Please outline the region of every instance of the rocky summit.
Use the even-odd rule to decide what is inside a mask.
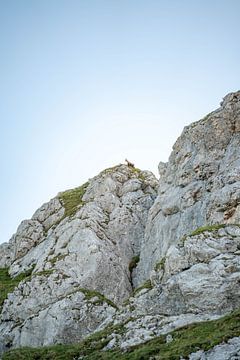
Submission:
[[[9,241],[0,245],[0,353],[3,360],[24,359],[146,359],[235,360],[240,359],[240,91],[226,95],[219,108],[200,120],[186,127],[174,145],[168,162],[159,164],[159,181],[150,171],[141,171],[131,163],[121,164],[103,171],[80,187],[62,192],[38,209],[29,220],[24,220]]]

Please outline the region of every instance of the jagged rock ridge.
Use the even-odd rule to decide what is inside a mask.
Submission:
[[[138,170],[132,166],[120,165],[104,171],[81,187],[61,193],[36,211],[31,220],[24,220],[10,241],[0,246],[0,268],[9,268],[10,276],[22,279],[26,276],[3,302],[0,326],[0,351],[21,346],[39,346],[51,344],[77,342],[97,330],[104,329],[112,323],[124,330],[119,333],[114,330],[108,332],[106,349],[124,349],[165,334],[184,325],[209,320],[214,320],[240,307],[240,151],[240,91],[225,96],[220,108],[201,120],[186,127],[174,146],[168,163],[159,165],[160,178],[159,184],[151,172]],[[215,359],[219,350],[214,348],[211,352],[192,354],[190,359]],[[223,348],[227,355],[234,351],[239,354],[239,342],[238,337]],[[223,335],[228,339],[240,334],[238,329],[229,336]]]
[[[221,103],[221,107],[204,118],[184,128],[183,132],[174,145],[168,164],[159,163],[160,178],[158,190],[158,196],[152,208],[150,209],[144,243],[141,252],[141,257],[138,269],[138,283],[149,277],[155,263],[163,258],[170,245],[174,244],[197,228],[206,225],[224,223],[240,223],[240,154],[239,150],[240,142],[240,91],[226,96]]]
[[[36,211],[31,220],[23,221],[8,245],[2,245],[5,256],[1,258],[2,266],[10,265],[9,270],[10,275],[14,276],[32,269],[31,276],[19,285],[3,304],[0,328],[1,335],[0,348],[26,345],[37,346],[60,342],[64,343],[77,341],[97,328],[102,322],[110,320],[117,306],[132,294],[132,284],[133,280],[128,267],[133,256],[139,254],[148,211],[156,196],[157,181],[152,173],[121,165],[104,171],[79,188],[63,192]]]

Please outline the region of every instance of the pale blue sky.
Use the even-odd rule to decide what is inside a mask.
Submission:
[[[240,33],[239,26],[240,0],[94,0],[0,0],[0,108],[1,130],[0,242],[7,241],[22,219],[29,218],[38,207],[62,190],[79,185],[105,168],[121,162],[127,157],[139,167],[157,172],[158,162],[167,160],[174,142],[181,133],[183,126],[202,117],[217,107],[225,94],[239,89],[240,71]]]

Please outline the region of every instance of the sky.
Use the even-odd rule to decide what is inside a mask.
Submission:
[[[230,92],[240,90],[240,35],[239,24],[240,0],[53,0],[0,0],[0,164],[1,168],[0,187],[0,242],[8,241],[23,219],[30,218],[37,208],[61,191],[78,186],[108,167],[121,163],[127,158],[139,168],[153,171],[158,176],[157,168],[159,161],[167,161],[174,143],[185,125],[197,120],[218,107],[223,96]]]

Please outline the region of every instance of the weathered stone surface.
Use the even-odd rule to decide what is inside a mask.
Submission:
[[[127,331],[109,344],[107,348],[119,346],[125,348],[141,343],[162,334],[166,334],[174,329],[196,322],[215,319],[240,307],[240,240],[239,233],[240,227],[236,225],[226,227],[204,232],[197,235],[189,236],[178,244],[170,246],[163,261],[157,264],[156,270],[151,271],[151,286],[147,285],[128,300],[128,304],[113,316],[116,322],[125,322],[131,317],[131,322],[126,324]]]
[[[12,247],[10,241],[9,243],[5,242],[5,243],[0,244],[0,268],[4,268],[9,266],[10,265],[12,261],[13,255]]]
[[[240,337],[236,337],[231,339],[226,343],[221,344],[216,346],[212,349],[208,351],[204,352],[205,351],[199,350],[198,352],[190,354],[189,359],[190,360],[239,360],[240,358]]]
[[[16,234],[13,235],[9,243],[5,243],[0,245],[0,267],[9,266],[14,260],[22,258],[25,255],[33,248],[34,248],[42,241],[46,238],[47,231],[55,224],[60,221],[63,216],[64,212],[64,208],[61,204],[58,198],[54,198],[48,203],[42,205],[33,215],[31,220],[26,220],[22,221],[17,230]]]
[[[172,331],[192,323],[196,323],[204,321],[213,320],[217,319],[218,316],[208,315],[204,314],[198,315],[187,313],[176,316],[152,315],[144,315],[136,317],[132,316],[132,317],[129,316],[130,321],[126,322],[125,331],[121,334],[117,335],[113,333],[109,338],[109,342],[104,350],[113,349],[118,347],[124,350],[132,346],[140,344],[156,337],[156,336],[163,335],[167,334]],[[118,317],[117,313],[113,318]],[[169,339],[170,333],[167,338]]]
[[[28,288],[22,284],[11,297],[2,314],[2,322],[0,325],[0,330],[2,337],[0,341],[1,349],[4,350],[9,347],[30,346],[39,346],[57,343],[73,343],[78,341],[95,330],[97,326],[105,321],[106,325],[111,320],[112,316],[116,310],[106,302],[101,302],[97,296],[87,300],[84,294],[76,288],[75,291],[69,291],[70,287],[69,284],[57,289],[57,284],[61,286],[61,281],[54,285],[52,279],[48,282],[44,281],[43,277],[39,277],[38,284],[29,284]],[[21,302],[16,309],[15,296]],[[33,291],[38,292],[38,299],[33,296]],[[40,296],[46,296],[46,301],[45,298],[39,299]],[[21,324],[21,326],[16,326],[16,323]],[[66,289],[64,294],[63,287]]]
[[[157,198],[150,211],[145,238],[141,251],[141,258],[138,267],[138,284],[148,278],[155,263],[165,255],[170,245],[176,243],[180,238],[201,226],[209,224],[226,223],[240,223],[240,95],[240,91],[226,96],[221,104],[220,108],[207,116],[203,119],[184,128],[183,132],[174,145],[172,153],[167,164],[159,163],[160,179]]]
[[[81,192],[70,191],[59,195],[36,211],[31,220],[22,222],[12,240],[13,257],[8,260],[10,267],[9,272],[13,276],[33,268],[32,276],[19,284],[13,293],[9,295],[3,306],[0,327],[0,346],[2,350],[9,346],[22,346],[27,345],[36,346],[58,342],[77,341],[93,331],[116,311],[114,303],[119,305],[132,293],[132,280],[128,267],[132,257],[139,252],[144,233],[148,210],[152,205],[156,195],[157,181],[150,172],[144,172],[124,165],[120,165],[114,168],[106,170],[90,180],[82,197],[76,198]],[[95,291],[101,293],[100,300],[90,301]],[[91,290],[86,299],[81,291]],[[3,245],[2,256],[8,250],[7,245]],[[74,201],[74,210],[69,208]],[[68,203],[68,195],[72,198]],[[71,217],[65,214],[71,213]]]
[[[170,247],[166,255],[162,268],[157,271],[152,271],[152,281],[154,285],[158,290],[157,301],[158,312],[171,315],[181,314],[187,312],[198,314],[204,313],[213,314],[221,314],[231,311],[240,306],[240,251],[240,237],[228,235],[228,226],[223,233],[222,229],[210,232],[206,231],[198,235],[188,237],[182,242],[175,246]],[[236,231],[240,228],[235,225]]]
[[[203,119],[186,127],[174,146],[168,163],[159,163],[160,182],[148,171],[141,171],[131,166],[121,165],[105,170],[81,187],[63,192],[38,209],[30,220],[23,221],[9,242],[0,245],[0,267],[8,267],[12,278],[27,271],[29,275],[16,286],[3,303],[0,321],[0,353],[12,347],[27,346],[39,346],[57,343],[68,343],[77,342],[93,332],[103,329],[109,324],[124,326],[124,331],[113,331],[104,350],[119,347],[124,350],[164,333],[167,343],[172,341],[170,331],[197,322],[216,319],[240,307],[240,139],[240,92],[226,95],[220,108]],[[232,359],[239,355],[239,337],[206,352],[200,350],[189,357],[193,360],[214,359]]]

